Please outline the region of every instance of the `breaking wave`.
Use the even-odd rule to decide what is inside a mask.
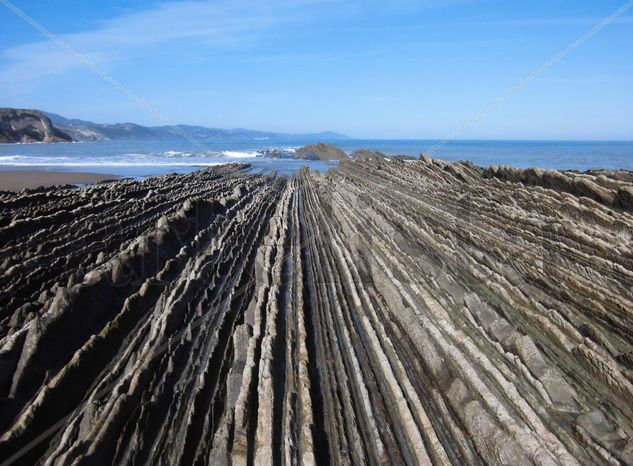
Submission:
[[[223,151],[221,154],[226,157],[237,158],[252,158],[260,156],[259,152],[256,151],[250,152],[230,151],[226,150],[228,151]]]

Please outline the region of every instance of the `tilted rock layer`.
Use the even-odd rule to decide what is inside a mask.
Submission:
[[[244,165],[221,166],[190,174],[104,184],[82,189],[55,189],[0,196],[0,460],[13,464],[360,464],[633,464],[633,219],[628,208],[605,194],[630,190],[626,176],[587,174],[552,186],[557,175],[490,170],[427,159],[412,163],[394,161],[346,162],[328,173],[302,171],[290,178],[250,175]]]

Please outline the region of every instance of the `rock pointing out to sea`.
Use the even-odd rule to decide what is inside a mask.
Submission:
[[[308,145],[296,150],[295,155],[298,159],[310,160],[333,161],[338,161],[349,160],[349,156],[343,151],[332,145],[321,143]]]
[[[414,465],[633,464],[633,219],[630,208],[631,179],[616,172],[577,174],[480,168],[468,163],[449,163],[425,157],[418,161],[346,161],[326,173],[303,170],[290,177],[252,175],[246,165],[223,165],[189,174],[106,183],[79,189],[59,188],[0,195],[0,463],[33,465],[218,465],[407,464]],[[318,144],[300,153],[323,160],[343,160],[341,153]]]
[[[36,110],[28,110],[4,108],[0,108],[0,143],[31,142],[68,142],[73,140],[70,136],[53,126],[49,118],[40,111]]]

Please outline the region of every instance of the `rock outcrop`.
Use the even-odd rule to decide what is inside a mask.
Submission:
[[[583,173],[569,171],[565,172],[553,170],[545,170],[537,168],[519,169],[513,167],[493,166],[484,171],[484,176],[497,178],[508,181],[519,182],[525,185],[538,186],[590,198],[604,205],[617,207],[633,212],[633,173],[626,171],[598,171]]]
[[[349,156],[342,150],[330,144],[317,143],[305,146],[296,150],[294,157],[298,159],[307,160],[336,161],[340,161],[349,160]]]
[[[346,162],[325,174],[303,170],[290,178],[250,175],[244,165],[220,166],[190,174],[104,184],[80,189],[52,189],[0,196],[0,459],[9,464],[565,464],[633,464],[633,216],[623,208],[595,199],[595,190],[565,189],[464,165],[426,158],[416,162]],[[587,174],[581,178],[613,193],[607,182]],[[625,181],[618,180],[618,190],[630,190]]]
[[[0,108],[0,143],[35,142],[67,142],[72,141],[72,137],[56,128],[47,117],[41,111],[6,108]]]

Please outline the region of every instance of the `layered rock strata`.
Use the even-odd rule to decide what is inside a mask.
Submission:
[[[626,207],[575,189],[564,189],[518,175],[426,158],[417,162],[387,161],[345,162],[327,174],[303,170],[291,178],[252,176],[244,165],[226,165],[190,174],[104,184],[80,189],[52,189],[0,195],[0,337],[0,461],[17,464],[633,464],[633,252],[633,218]],[[584,174],[580,177],[613,192],[631,188],[625,177]]]
[[[36,110],[30,110],[6,108],[0,108],[0,143],[57,142],[67,142],[72,141],[72,137],[55,127],[50,120],[43,112]]]
[[[318,143],[316,144],[311,144],[297,149],[293,155],[293,158],[299,159],[329,161],[340,161],[349,160],[349,156],[343,151],[337,147],[329,144]]]

